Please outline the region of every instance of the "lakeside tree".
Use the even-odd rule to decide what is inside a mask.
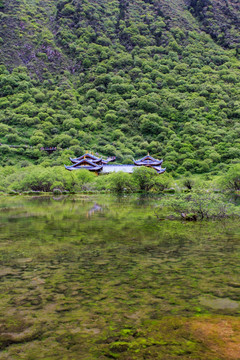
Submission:
[[[235,164],[229,168],[228,172],[220,178],[220,185],[225,189],[232,191],[239,191],[240,189],[240,164]]]
[[[240,215],[239,207],[237,207],[234,203],[230,202],[228,198],[224,195],[204,190],[197,190],[192,192],[189,194],[179,194],[176,196],[170,198],[166,198],[162,200],[161,206],[170,208],[172,211],[171,216],[183,219],[187,221],[207,220],[216,219],[223,219],[229,217],[239,217]],[[158,209],[155,210],[155,214],[159,219]]]

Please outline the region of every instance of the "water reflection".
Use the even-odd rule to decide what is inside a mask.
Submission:
[[[10,315],[19,320],[23,332],[25,324],[39,334],[44,344],[43,349],[48,349],[41,358],[58,360],[64,358],[59,355],[63,351],[65,359],[77,359],[85,350],[84,345],[90,351],[89,342],[100,337],[107,338],[110,330],[115,333],[117,329],[134,329],[150,319],[161,319],[165,316],[180,316],[187,317],[202,314],[213,314],[240,315],[240,307],[234,305],[240,302],[239,291],[240,287],[238,274],[240,250],[239,227],[235,220],[200,222],[158,221],[154,213],[154,205],[159,205],[161,201],[158,197],[132,196],[119,198],[103,195],[105,196],[70,196],[56,202],[51,198],[5,198],[1,202],[8,211],[0,211],[0,262],[1,266],[0,279],[1,302],[0,307],[0,322],[8,324],[12,322]],[[10,351],[23,351],[22,359],[38,358],[36,335],[31,333],[28,338],[29,344],[23,347],[17,343],[6,351],[7,359],[19,358]],[[87,354],[80,359],[98,359],[98,355]],[[27,349],[36,349],[35,353],[27,356]],[[75,353],[74,346],[84,346]],[[73,336],[77,336],[72,347]]]
[[[89,218],[94,215],[94,214],[98,212],[102,212],[103,211],[103,207],[99,205],[96,202],[91,209],[87,211],[86,216],[88,218]]]

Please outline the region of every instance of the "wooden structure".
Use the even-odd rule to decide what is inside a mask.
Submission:
[[[87,153],[77,158],[69,158],[73,165],[67,166],[65,164],[65,168],[70,171],[75,170],[85,169],[89,171],[95,172],[97,174],[101,173],[104,174],[113,172],[117,172],[121,171],[129,173],[132,173],[134,169],[138,166],[143,166],[150,167],[157,171],[158,174],[164,173],[167,169],[161,167],[163,160],[159,160],[155,159],[148,154],[148,155],[138,160],[134,160],[134,164],[118,165],[120,164],[108,164],[111,162],[115,161],[117,157],[109,157],[106,159],[102,159],[102,157],[98,157],[90,153]]]
[[[99,173],[103,168],[103,166],[107,164],[116,160],[116,157],[110,157],[106,159],[100,158],[90,153],[87,153],[75,159],[70,158],[70,161],[74,164],[70,166],[65,166],[66,169],[72,171],[70,170],[85,169],[91,171],[93,171]]]
[[[138,160],[134,161],[134,164],[137,166],[143,166],[150,167],[154,169],[160,174],[166,171],[166,168],[163,169],[161,166],[163,162],[163,160],[159,160],[152,157],[148,154],[148,155]]]
[[[39,150],[48,152],[48,154],[50,154],[57,150],[57,147],[41,147],[41,149]]]

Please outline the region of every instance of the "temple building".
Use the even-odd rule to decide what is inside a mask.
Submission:
[[[70,158],[70,161],[74,164],[70,166],[65,166],[66,169],[71,171],[73,170],[84,169],[98,173],[102,171],[103,170],[103,166],[107,165],[110,162],[116,161],[116,157],[110,157],[106,159],[101,158],[94,155],[90,153],[87,153],[75,159]]]
[[[163,160],[159,160],[155,159],[148,154],[148,155],[138,160],[134,161],[134,164],[137,166],[143,166],[150,167],[154,169],[160,174],[164,172],[165,172],[166,168],[163,169],[161,166],[163,162]]]
[[[95,172],[97,174],[107,174],[107,173],[123,171],[123,172],[132,173],[134,169],[139,166],[143,166],[150,167],[156,170],[158,174],[164,173],[167,169],[161,167],[163,160],[159,160],[155,159],[148,154],[148,155],[138,160],[134,160],[134,164],[126,164],[128,165],[120,164],[108,164],[111,162],[115,161],[117,157],[110,157],[106,159],[101,158],[89,153],[87,153],[75,159],[69,158],[73,165],[67,166],[65,164],[65,168],[70,171],[84,169]]]

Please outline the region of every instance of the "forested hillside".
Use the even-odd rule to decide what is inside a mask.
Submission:
[[[238,0],[67,0],[0,0],[0,84],[1,88],[0,109],[0,153],[1,165],[18,165],[23,167],[33,163],[46,165],[62,165],[70,156],[81,155],[86,149],[105,155],[116,155],[119,161],[127,163],[150,152],[153,156],[164,159],[164,164],[173,174],[217,172],[223,171],[231,164],[238,162],[240,154],[240,46],[240,5]],[[57,151],[50,155],[40,150],[42,146],[57,146]]]

